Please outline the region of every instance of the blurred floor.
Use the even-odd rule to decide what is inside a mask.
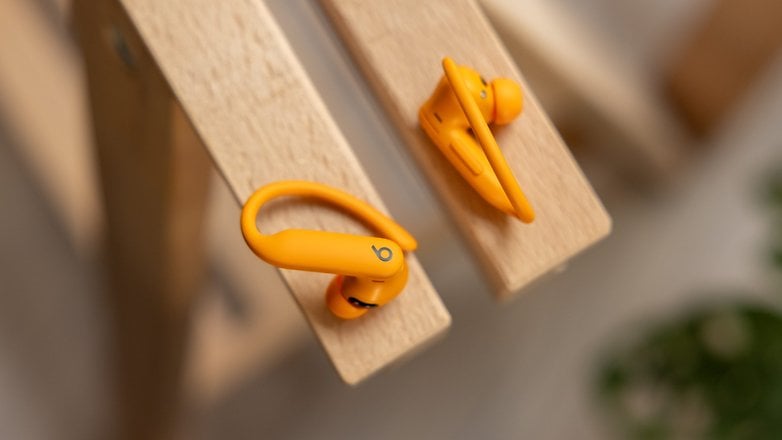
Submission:
[[[267,373],[256,377],[213,407],[195,411],[185,419],[186,438],[209,439],[291,438],[560,439],[606,438],[607,432],[591,400],[590,375],[601,350],[621,337],[631,336],[642,324],[734,288],[762,292],[766,279],[761,256],[767,225],[757,198],[760,177],[773,165],[782,163],[778,119],[782,106],[782,66],[779,62],[721,131],[702,150],[685,173],[653,197],[620,190],[605,201],[615,220],[613,236],[574,261],[566,272],[540,283],[509,304],[495,304],[459,245],[438,243],[434,250],[422,250],[421,258],[455,318],[448,336],[406,364],[387,371],[355,389],[342,385],[313,338]],[[79,259],[11,147],[14,142],[0,126],[0,286],[0,439],[82,439],[100,436],[108,414],[103,349],[105,329],[97,267]],[[335,101],[342,97],[333,90],[324,90],[324,97],[351,141],[369,135],[347,124]],[[374,158],[366,151],[358,152],[368,169],[382,171],[390,161],[409,163],[404,157]],[[409,200],[404,191],[385,196],[394,212]],[[439,230],[445,224],[441,218],[423,226],[418,219],[418,231]],[[448,245],[457,249],[447,261],[436,256]],[[415,195],[415,206],[431,202],[431,194]],[[421,177],[404,175],[408,186],[414,188]],[[402,224],[419,213],[402,211]],[[436,208],[428,207],[426,218],[436,215]]]
[[[96,266],[79,259],[63,229],[55,220],[55,216],[14,153],[4,130],[0,134],[0,278],[0,439],[31,439],[58,438],[77,439],[92,438],[105,427],[108,413],[104,394],[106,369],[103,353],[105,324]]]

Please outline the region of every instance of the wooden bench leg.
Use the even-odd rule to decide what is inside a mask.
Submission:
[[[669,95],[695,133],[707,136],[731,111],[771,62],[782,46],[782,2],[775,0],[717,0],[704,21],[687,42],[667,73],[666,81]]]
[[[106,241],[110,291],[108,296],[114,332],[112,346],[117,388],[119,438],[154,439],[172,437],[177,414],[182,365],[190,306],[199,286],[202,264],[202,222],[211,162],[166,83],[116,0],[74,0],[73,19],[85,60],[94,129],[94,137],[107,220]]]

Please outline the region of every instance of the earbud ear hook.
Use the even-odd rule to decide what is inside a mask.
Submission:
[[[408,270],[403,251],[413,251],[417,246],[417,242],[407,231],[392,220],[366,203],[339,190],[317,183],[302,181],[284,181],[267,185],[256,191],[245,204],[241,216],[241,229],[246,242],[256,255],[269,263],[281,268],[337,274],[326,290],[326,304],[333,314],[344,319],[353,319],[363,315],[369,309],[382,306],[401,293],[407,282]],[[363,221],[387,238],[366,236],[315,230],[288,229],[269,235],[261,233],[256,224],[258,212],[266,202],[281,196],[294,196],[311,197],[331,203]]]
[[[401,263],[402,252],[415,250],[417,242],[407,231],[391,219],[361,200],[339,190],[320,184],[304,181],[281,181],[262,187],[249,198],[242,211],[241,222],[242,233],[248,245],[259,257],[272,264],[284,268],[380,278],[386,278],[393,275]],[[380,233],[384,238],[362,236],[324,231],[286,230],[270,235],[262,234],[256,226],[257,214],[264,204],[273,199],[285,196],[311,197],[325,201],[344,210]]]
[[[501,186],[519,218],[526,223],[531,223],[535,217],[534,210],[521,189],[502,153],[477,104],[470,93],[458,67],[452,59],[445,57],[442,62],[445,75],[478,141],[498,179]]]

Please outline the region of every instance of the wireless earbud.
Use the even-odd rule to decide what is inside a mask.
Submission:
[[[265,261],[280,268],[337,274],[326,290],[326,301],[329,309],[337,316],[344,319],[352,319],[360,317],[370,309],[384,305],[396,297],[405,287],[409,275],[403,252],[416,250],[417,242],[404,228],[366,203],[342,191],[317,183],[302,181],[283,181],[264,186],[256,191],[245,203],[241,216],[241,228],[245,241],[255,254]],[[262,234],[256,226],[257,214],[263,205],[270,200],[284,196],[297,196],[314,198],[335,205],[361,220],[381,234],[384,238],[323,231],[293,229],[285,230],[269,235]]]
[[[445,58],[442,63],[445,74],[432,95],[419,110],[419,120],[423,129],[455,168],[485,200],[495,207],[528,223],[534,221],[535,213],[511,171],[487,123],[508,124],[521,113],[523,100],[520,85],[509,79],[499,78],[487,83],[476,71],[464,66],[458,66],[449,58]]]

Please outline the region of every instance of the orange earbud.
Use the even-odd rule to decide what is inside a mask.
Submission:
[[[342,191],[317,183],[302,181],[283,181],[264,186],[256,191],[245,203],[241,216],[241,228],[245,241],[255,254],[265,261],[280,268],[337,274],[326,290],[326,302],[329,309],[337,316],[344,319],[358,318],[372,308],[384,305],[396,297],[405,287],[409,275],[403,252],[416,250],[417,242],[404,228],[366,203]],[[284,230],[271,235],[263,235],[256,226],[257,213],[266,202],[281,196],[298,196],[315,198],[333,204],[362,220],[386,238],[363,236],[332,232],[294,229]]]
[[[419,110],[419,120],[422,128],[456,169],[487,202],[499,209],[530,224],[535,219],[535,212],[512,173],[487,123],[508,124],[521,113],[523,100],[520,85],[509,79],[500,78],[488,83],[475,71],[465,66],[458,66],[449,58],[445,58],[442,63],[445,74],[432,95]]]

